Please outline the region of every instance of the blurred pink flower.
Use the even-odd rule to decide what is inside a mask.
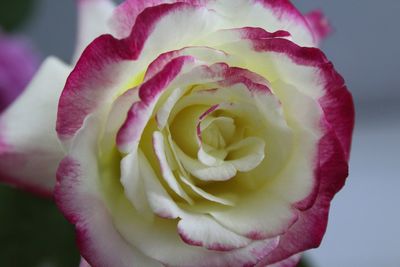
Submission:
[[[2,112],[9,104],[13,102],[26,86],[39,66],[39,57],[32,47],[28,40],[22,37],[9,36],[4,33],[0,32],[0,112]]]

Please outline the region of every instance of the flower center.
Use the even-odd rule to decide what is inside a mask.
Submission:
[[[200,137],[202,142],[210,147],[214,150],[220,150],[225,149],[227,145],[229,145],[233,138],[236,130],[235,123],[233,119],[229,117],[222,117],[207,116],[200,124],[200,129],[201,133]]]

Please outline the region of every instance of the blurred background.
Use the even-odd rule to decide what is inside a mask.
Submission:
[[[323,43],[323,50],[345,79],[355,101],[357,114],[350,168],[350,175],[344,188],[333,201],[327,233],[320,248],[307,253],[308,266],[321,267],[400,267],[400,177],[398,169],[400,162],[400,62],[400,34],[398,18],[400,11],[400,0],[339,0],[335,1],[323,0],[293,0],[295,4],[303,13],[319,8],[327,15],[335,30],[334,34]],[[51,201],[41,199],[0,185],[0,266],[38,266],[42,267],[59,266],[77,266],[79,259],[74,242],[73,229],[61,216]],[[14,0],[2,4],[0,11],[0,24],[4,31],[21,34],[30,39],[43,58],[49,55],[54,55],[68,62],[72,55],[75,40],[76,20],[74,0]]]

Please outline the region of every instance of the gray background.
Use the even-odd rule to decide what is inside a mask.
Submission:
[[[339,71],[345,77],[348,86],[354,96],[357,114],[357,123],[354,138],[350,169],[351,173],[346,186],[337,196],[332,204],[331,216],[326,236],[320,248],[307,254],[315,266],[328,267],[378,267],[400,267],[400,175],[396,168],[400,163],[400,104],[400,54],[399,49],[400,35],[399,24],[400,0],[338,0],[334,1],[322,0],[294,1],[303,13],[316,8],[323,10],[334,26],[336,32],[323,44],[323,49]],[[32,38],[38,50],[42,51],[43,56],[55,55],[67,61],[71,58],[75,40],[76,18],[73,0],[56,1],[52,0],[40,0],[34,16],[22,31]]]

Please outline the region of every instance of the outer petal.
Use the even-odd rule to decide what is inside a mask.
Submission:
[[[188,216],[178,222],[178,230],[179,234],[184,241],[190,245],[198,246],[202,246],[210,250],[221,251],[230,251],[248,246],[252,241],[227,229],[216,222],[212,217],[208,216]]]
[[[220,25],[219,29],[233,28],[246,26],[253,27],[259,27],[272,32],[279,30],[284,30],[290,32],[296,42],[303,45],[312,46],[317,45],[317,41],[313,35],[312,29],[299,11],[293,6],[289,0],[189,0],[153,0],[149,1],[139,0],[127,0],[116,9],[111,22],[114,34],[120,38],[125,37],[129,35],[138,15],[147,8],[157,5],[168,3],[184,2],[193,5],[203,6],[211,10],[215,10],[219,14],[225,17],[224,23]]]
[[[218,1],[209,1],[208,7],[215,10],[228,18],[228,23],[225,28],[250,27],[259,27],[267,31],[272,32],[283,30],[289,32],[292,36],[293,40],[297,43],[304,46],[316,46],[316,41],[310,28],[302,14],[301,14],[289,0],[220,0]]]
[[[344,84],[343,80],[320,50],[313,48],[302,48],[286,40],[253,40],[254,47],[257,51],[269,53],[273,51],[287,56],[293,64],[303,67],[314,69],[314,92],[307,90],[301,89],[302,93],[307,94],[318,101],[321,106],[323,113],[321,120],[321,126],[324,132],[318,143],[318,152],[315,170],[316,184],[313,191],[298,208],[302,210],[297,221],[286,233],[282,235],[279,247],[262,262],[268,264],[278,262],[296,253],[319,246],[326,229],[330,203],[333,197],[342,187],[348,174],[348,158],[354,121],[354,108],[351,96]],[[290,73],[291,69],[285,60],[281,60],[281,63],[277,61],[277,69],[282,72],[281,77],[285,78],[287,74],[283,74],[283,68],[279,64],[285,64]],[[299,81],[297,85],[304,86],[304,82]],[[298,79],[295,75],[291,77]]]
[[[57,131],[62,141],[68,141],[80,127],[86,116],[95,111],[106,111],[114,98],[118,96],[130,81],[138,76],[158,54],[185,46],[192,41],[194,37],[190,32],[186,31],[187,27],[203,35],[215,29],[214,25],[218,22],[216,16],[212,12],[202,8],[182,3],[177,3],[170,5],[163,5],[146,9],[137,19],[133,30],[134,34],[123,40],[118,40],[110,35],[101,36],[88,46],[68,79],[67,83],[60,100],[57,124]],[[169,28],[174,28],[174,36],[167,34]],[[188,20],[190,25],[182,23]]]
[[[251,42],[251,48],[241,54],[247,55],[244,59],[248,68],[263,75],[273,82],[280,78],[287,83],[294,85],[300,93],[318,103],[322,109],[320,126],[314,126],[323,130],[322,135],[319,140],[319,147],[314,171],[315,175],[314,188],[303,201],[295,205],[300,211],[298,220],[282,237],[280,247],[263,262],[267,264],[276,262],[296,253],[318,246],[325,231],[330,201],[335,193],[342,187],[347,176],[347,164],[350,148],[352,132],[354,124],[354,108],[351,96],[347,89],[341,76],[334,70],[333,65],[329,62],[321,51],[315,48],[307,48],[301,47],[288,40],[278,38],[272,39],[258,38],[249,34],[243,34],[242,38]],[[245,51],[249,48],[243,43],[237,42],[230,44],[222,45],[218,47],[232,54],[239,49]],[[272,65],[264,65],[265,61],[269,61]],[[273,88],[276,92],[279,96],[279,88]],[[304,235],[310,237],[305,239]]]
[[[111,16],[114,9],[114,5],[112,0],[77,0],[78,10],[78,31],[77,42],[73,58],[73,62],[76,63],[76,62],[82,53],[85,47],[97,37],[110,32],[108,25],[108,20]]]
[[[97,139],[96,135],[100,125],[96,117],[90,116],[85,122],[71,146],[71,152],[70,156],[62,160],[57,173],[57,184],[55,190],[55,197],[57,204],[69,221],[77,226],[77,241],[81,252],[90,265],[102,267],[115,266],[127,267],[138,266],[161,267],[161,264],[147,257],[126,242],[116,230],[113,224],[112,218],[103,202],[103,197],[99,195],[102,190],[99,177],[96,152],[96,145]]]
[[[112,16],[110,20],[110,25],[114,35],[119,38],[125,38],[130,35],[133,26],[135,22],[137,17],[145,8],[160,4],[167,1],[163,0],[127,0],[118,6],[114,11]]]
[[[332,32],[332,28],[328,20],[320,10],[315,10],[305,15],[306,20],[312,30],[312,31],[317,42],[319,43],[329,36]]]
[[[120,38],[124,38],[128,36],[131,32],[132,28],[135,23],[137,16],[147,8],[162,4],[171,3],[183,2],[193,4],[200,4],[201,2],[205,2],[208,0],[126,0],[116,8],[110,21],[111,27],[114,35]]]
[[[265,265],[260,264],[256,265],[259,267],[263,267],[261,266],[268,267],[296,267],[299,262],[301,258],[301,254],[296,254],[292,256],[291,257],[284,260],[270,265],[264,266]]]
[[[269,263],[274,263],[282,260],[289,256],[302,251],[319,246],[326,229],[330,204],[333,197],[337,192],[343,186],[348,173],[348,169],[347,162],[340,144],[332,131],[329,131],[321,140],[319,146],[319,166],[316,172],[320,181],[318,195],[315,202],[311,208],[300,213],[298,220],[282,237],[278,248],[262,262]]]
[[[0,179],[11,184],[40,193],[50,195],[52,191],[55,181],[56,169],[64,154],[56,135],[55,126],[57,103],[67,76],[70,70],[61,62],[53,58],[49,58],[43,64],[36,76],[21,97],[0,116]]]
[[[315,48],[302,47],[286,39],[276,38],[271,39],[259,38],[251,34],[254,29],[248,28],[242,30],[241,36],[243,40],[247,40],[251,44],[250,48],[243,43],[239,42],[228,44],[231,40],[225,40],[225,44],[219,46],[229,53],[234,53],[241,49],[247,52],[241,52],[246,56],[244,64],[251,70],[264,76],[270,81],[274,81],[278,79],[293,85],[302,93],[320,102],[322,108],[327,121],[335,130],[347,158],[350,152],[351,138],[354,125],[354,107],[351,95],[348,91],[341,76],[336,72],[333,65],[319,49]],[[271,63],[268,65],[265,64],[266,61]],[[248,35],[243,33],[248,31]],[[265,68],[260,68],[260,66],[265,66]]]

